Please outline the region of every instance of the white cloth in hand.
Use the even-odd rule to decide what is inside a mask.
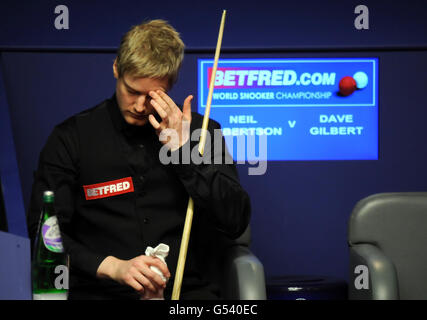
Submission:
[[[155,257],[159,259],[164,263],[167,265],[165,260],[168,255],[169,251],[169,246],[165,244],[161,243],[157,247],[153,248],[149,246],[146,248],[145,255],[148,256]],[[150,300],[163,299],[163,290],[160,291],[158,296],[153,296],[145,292],[143,297],[141,298],[145,300]],[[150,266],[150,269],[157,273],[161,277],[163,281],[167,281],[167,279],[159,269],[155,266]]]
[[[155,248],[153,248],[149,246],[146,248],[145,255],[148,256],[155,257],[159,259],[164,263],[167,265],[165,260],[168,255],[169,251],[169,246],[165,244],[161,243]],[[150,266],[151,269],[158,274],[159,274],[163,281],[164,281],[168,280],[166,278],[160,270],[155,266]]]

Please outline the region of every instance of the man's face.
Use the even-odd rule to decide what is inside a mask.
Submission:
[[[148,115],[156,113],[150,102],[151,98],[148,93],[151,91],[160,90],[167,92],[169,83],[167,79],[140,78],[127,75],[127,74],[119,78],[118,75],[114,67],[114,74],[117,80],[116,89],[116,95],[119,107],[126,122],[131,125],[142,126],[148,122]]]

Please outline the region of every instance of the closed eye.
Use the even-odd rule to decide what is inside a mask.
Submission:
[[[135,91],[129,90],[130,89],[127,90],[129,94],[134,95],[139,95],[140,93]]]

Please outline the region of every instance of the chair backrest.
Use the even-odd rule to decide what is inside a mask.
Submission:
[[[397,275],[399,293],[400,299],[427,299],[427,192],[385,193],[372,195],[358,202],[353,211],[349,223],[348,237],[349,245],[370,244],[375,246],[387,256],[394,265]]]
[[[203,258],[198,260],[201,262],[200,269],[203,270],[211,282],[217,285],[220,292],[223,294],[225,277],[228,266],[227,265],[229,255],[233,250],[234,247],[239,246],[248,247],[250,243],[251,232],[250,231],[250,226],[248,226],[244,233],[239,238],[231,240],[223,234],[206,225],[205,227],[193,228],[192,232],[195,239],[198,238],[197,255]],[[196,234],[196,232],[203,232],[203,234]]]

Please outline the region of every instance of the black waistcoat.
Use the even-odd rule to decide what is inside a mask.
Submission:
[[[162,146],[149,123],[141,128],[133,128],[125,124],[114,97],[91,109],[77,116],[76,120],[79,144],[79,176],[76,194],[76,206],[71,223],[71,237],[92,251],[106,256],[111,255],[121,259],[130,259],[143,254],[147,246],[156,246],[162,242],[170,245],[170,252],[167,261],[170,272],[174,276],[188,200],[188,195],[172,166],[166,166],[160,163],[159,150]],[[186,278],[183,284],[194,285],[205,283],[200,274],[193,248],[197,240],[193,240],[197,233],[192,234],[186,265]],[[117,181],[127,181],[133,188],[128,188],[125,193],[117,194],[117,190],[99,190],[106,185],[117,185]],[[110,281],[103,281],[103,286],[118,286]],[[200,219],[195,218],[192,226],[196,229]],[[92,191],[98,187],[95,197]]]

